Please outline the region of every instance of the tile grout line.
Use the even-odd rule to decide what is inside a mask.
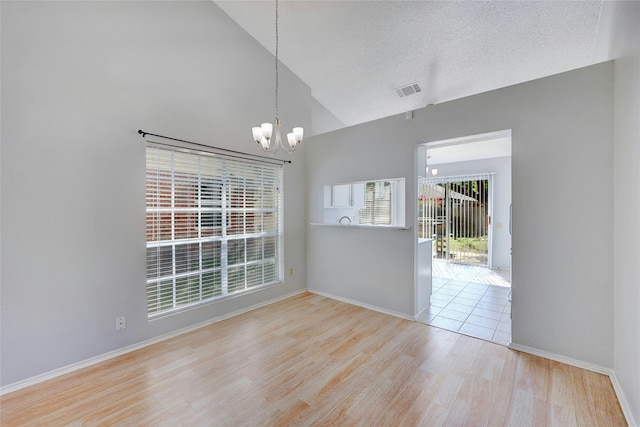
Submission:
[[[491,320],[497,321],[495,328],[489,328],[484,326],[467,323],[469,318],[475,309],[479,308],[478,305],[487,294],[491,286],[498,286],[484,283],[474,282],[471,280],[457,280],[457,275],[447,280],[439,286],[436,292],[444,288],[453,280],[466,283],[461,289],[457,290],[450,300],[439,311],[428,323],[429,324],[437,318],[451,320],[461,322],[461,325],[453,332],[463,332],[461,329],[466,325],[483,328],[491,331],[491,336],[490,341],[500,344],[505,344],[495,340],[495,337],[498,332],[511,335],[509,332],[499,331],[498,329],[502,320],[502,316],[507,305],[507,303],[505,303],[500,313],[500,319],[494,319],[479,315],[476,316]],[[471,284],[479,285],[484,287],[482,294],[478,294],[478,299],[470,313],[461,313],[466,315],[464,321],[448,318],[441,315],[441,313],[447,309],[454,299],[459,297],[463,298],[460,294]],[[488,311],[492,311],[494,310],[486,309]],[[452,294],[444,294],[450,296]],[[453,311],[459,311],[451,309]]]

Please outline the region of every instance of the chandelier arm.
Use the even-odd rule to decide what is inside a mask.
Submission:
[[[284,143],[284,141],[281,145],[282,149],[286,152],[290,153],[297,150],[299,144],[297,144],[293,147],[291,147],[288,143]]]
[[[295,151],[295,148],[293,149],[292,150],[287,142],[281,142],[280,147],[286,152],[290,152],[288,153]]]
[[[277,150],[278,146],[277,142],[273,141],[271,141],[268,146],[267,148],[263,148],[264,151],[268,153],[275,154],[276,150]]]

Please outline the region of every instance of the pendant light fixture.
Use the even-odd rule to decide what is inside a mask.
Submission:
[[[287,143],[282,143],[281,132],[281,126],[278,114],[278,88],[279,78],[278,67],[279,63],[278,54],[279,43],[278,22],[278,0],[275,1],[275,33],[276,37],[275,52],[275,103],[276,111],[274,123],[262,123],[260,127],[253,127],[252,130],[254,140],[264,151],[274,153],[280,145],[284,151],[291,152],[296,150],[302,141],[303,137],[303,127],[294,127],[291,132],[287,134]]]

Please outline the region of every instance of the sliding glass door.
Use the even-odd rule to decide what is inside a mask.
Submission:
[[[491,204],[492,174],[423,178],[419,179],[419,237],[432,238],[434,257],[448,260],[449,262],[482,266],[490,266],[491,226],[492,208]]]

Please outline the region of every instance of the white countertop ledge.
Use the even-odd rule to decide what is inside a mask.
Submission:
[[[382,225],[371,225],[349,224],[325,223],[310,223],[311,226],[317,226],[339,228],[351,228],[370,229],[374,229],[378,230],[382,229],[389,230],[410,230],[411,227],[388,226]]]

